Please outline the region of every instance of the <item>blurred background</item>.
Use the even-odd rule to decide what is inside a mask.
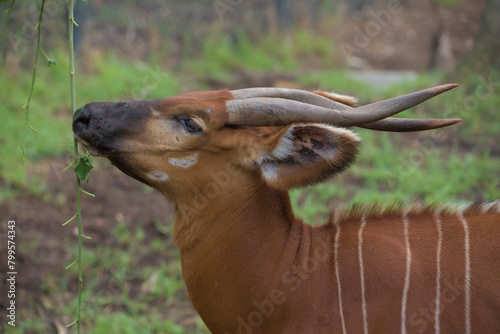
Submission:
[[[329,183],[290,192],[296,213],[314,226],[326,221],[334,207],[356,203],[405,201],[446,202],[486,201],[500,198],[499,90],[500,78],[500,0],[360,0],[350,1],[300,0],[248,1],[237,0],[163,1],[158,0],[78,1],[75,10],[76,93],[78,107],[89,102],[160,98],[194,90],[267,86],[323,90],[356,96],[364,104],[444,83],[457,82],[460,87],[405,113],[401,117],[462,117],[463,123],[450,128],[422,133],[395,134],[355,130],[365,142],[359,158],[353,167]],[[46,1],[41,30],[41,45],[47,57],[58,62],[50,66],[41,52],[28,121],[40,132],[27,131],[25,146],[28,166],[22,167],[21,149],[24,121],[24,108],[31,85],[41,1],[16,0],[7,23],[5,14],[12,2],[0,1],[0,26],[5,26],[5,38],[0,39],[0,205],[2,253],[6,254],[7,220],[16,220],[17,266],[17,328],[7,327],[3,315],[0,330],[9,333],[70,333],[76,330],[64,328],[76,315],[77,269],[63,270],[75,258],[77,243],[76,222],[61,227],[76,211],[76,189],[74,172],[61,172],[73,159],[67,41],[67,8],[65,0]],[[97,196],[83,198],[83,231],[93,239],[84,241],[84,293],[83,328],[85,333],[208,333],[192,308],[182,280],[178,252],[172,241],[172,207],[161,195],[122,174],[104,161],[93,159],[96,167],[84,189]],[[5,283],[6,263],[2,254],[0,278]],[[6,291],[1,291],[0,310],[5,310]]]

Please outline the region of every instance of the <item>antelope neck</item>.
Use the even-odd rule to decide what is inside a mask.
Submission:
[[[200,210],[191,210],[181,203],[177,204],[177,214],[174,231],[175,241],[180,250],[183,275],[192,304],[212,331],[224,333],[229,327],[220,329],[221,324],[229,325],[236,329],[238,317],[247,315],[255,308],[253,301],[268,298],[270,291],[276,287],[282,275],[282,271],[291,266],[301,244],[299,236],[310,235],[311,228],[295,218],[291,209],[288,193],[275,190],[263,184],[256,189],[238,188],[227,189],[213,201]]]

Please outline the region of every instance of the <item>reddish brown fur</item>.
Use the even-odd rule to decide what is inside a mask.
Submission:
[[[197,115],[198,115],[206,120],[210,120],[211,124],[217,128],[222,127],[227,119],[228,115],[224,104],[226,100],[232,99],[232,95],[228,89],[217,91],[204,91],[185,93],[173,98],[168,98],[161,100],[159,106],[161,110],[168,110],[172,113],[176,113],[180,114],[187,110],[194,111],[198,111]],[[205,112],[209,110],[211,111],[209,113]]]
[[[409,282],[405,315],[407,332],[418,333],[434,331],[438,233],[436,212],[442,222],[440,324],[441,333],[463,333],[466,326],[465,249],[466,232],[461,215],[468,222],[471,272],[470,302],[471,330],[477,333],[497,333],[500,329],[500,226],[499,203],[487,209],[485,205],[451,210],[418,207],[386,210],[359,207],[333,213],[331,223],[315,227],[305,224],[293,215],[287,190],[292,187],[318,182],[346,168],[356,157],[358,138],[349,131],[317,124],[301,124],[284,127],[240,128],[223,126],[226,115],[224,101],[232,97],[227,91],[184,94],[178,97],[140,104],[145,116],[134,121],[145,131],[120,133],[123,123],[107,130],[113,135],[95,142],[91,135],[101,130],[95,116],[110,117],[115,106],[111,103],[104,113],[101,106],[87,105],[74,121],[87,126],[74,126],[76,135],[92,149],[107,157],[122,170],[159,190],[175,203],[177,211],[173,238],[180,250],[183,274],[193,305],[213,333],[340,333],[362,333],[364,329],[361,287],[361,271],[364,276],[367,330],[373,333],[400,333],[405,281],[408,274]],[[178,115],[195,119],[203,127],[203,134],[191,135],[179,124]],[[407,258],[403,213],[407,217],[411,258],[410,272],[406,274]],[[172,164],[171,159],[186,159],[195,156],[197,161],[188,167]],[[101,148],[108,146],[129,149],[111,154]],[[360,234],[362,238],[362,267],[359,256]],[[166,178],[150,179],[151,171]],[[363,219],[367,222],[361,234],[360,229]],[[145,113],[148,108],[157,114]]]

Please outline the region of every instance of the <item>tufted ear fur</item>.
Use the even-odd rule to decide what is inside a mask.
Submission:
[[[272,145],[269,146],[270,150],[262,154],[262,158],[257,163],[266,182],[273,187],[282,190],[318,183],[346,169],[356,159],[360,140],[352,131],[323,124],[306,123],[308,124],[294,124],[286,127],[272,136]]]

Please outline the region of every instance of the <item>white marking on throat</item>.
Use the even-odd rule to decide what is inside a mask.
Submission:
[[[168,160],[171,165],[184,168],[187,168],[197,163],[197,154],[193,154],[193,155],[182,158],[169,158],[169,160]]]
[[[152,180],[155,181],[164,181],[168,180],[169,176],[165,173],[161,171],[152,171],[148,173],[147,172],[147,177]]]
[[[278,176],[278,170],[276,165],[271,163],[266,163],[261,165],[261,170],[263,175],[266,180],[268,180],[272,181],[277,180]]]

